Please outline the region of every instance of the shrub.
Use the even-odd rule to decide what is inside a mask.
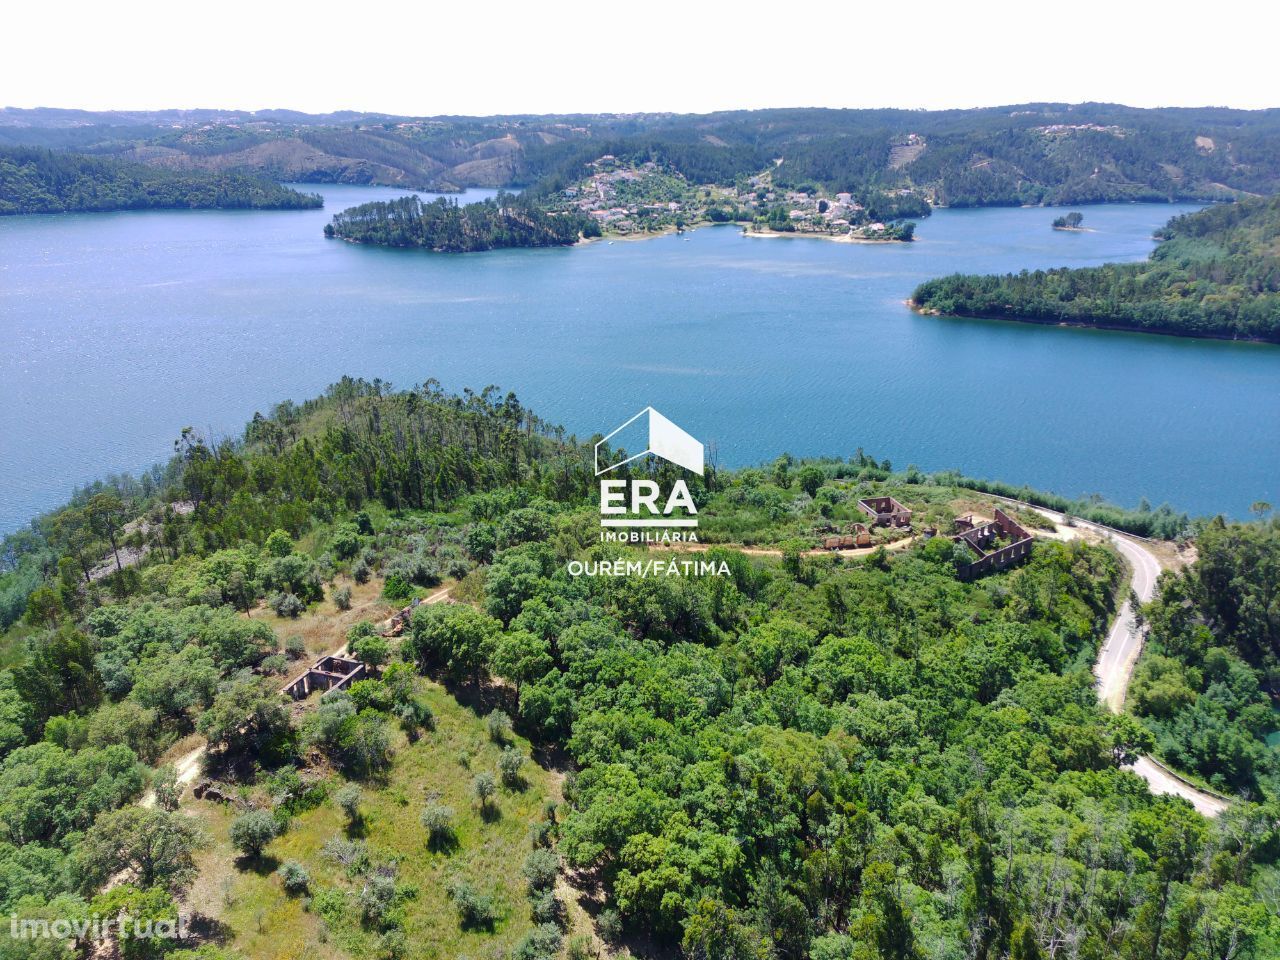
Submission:
[[[360,907],[362,919],[366,924],[382,927],[395,902],[395,886],[393,878],[384,874],[376,873],[368,877],[357,898],[357,902]]]
[[[337,925],[342,922],[347,908],[347,897],[343,890],[327,887],[316,891],[311,902],[311,909],[328,924]]]
[[[358,637],[349,642],[349,650],[354,657],[370,667],[376,668],[386,663],[390,654],[389,644],[385,638],[375,634]]]
[[[179,806],[182,788],[178,783],[176,769],[173,765],[169,764],[158,769],[153,782],[153,788],[156,804],[159,808],[169,812],[174,812]]]
[[[372,622],[368,620],[360,620],[351,626],[347,633],[348,646],[361,638],[377,635],[377,626]]]
[[[549,923],[559,925],[563,923],[565,916],[564,907],[553,889],[547,889],[535,894],[530,897],[531,905],[531,914],[534,921],[540,924]]]
[[[375,711],[365,710],[358,714],[349,736],[344,739],[339,752],[339,757],[344,766],[359,776],[367,776],[379,769],[386,767],[391,762],[391,743],[385,717]]]
[[[596,918],[596,933],[608,944],[617,944],[621,939],[624,933],[621,917],[617,911],[610,908],[602,911]]]
[[[364,584],[368,582],[371,576],[371,572],[369,566],[362,560],[356,563],[352,569],[352,574],[353,578],[357,584]]]
[[[250,857],[258,858],[269,842],[281,833],[279,824],[272,814],[264,810],[254,810],[237,817],[232,823],[230,829],[230,841],[243,854]]]
[[[495,531],[492,525],[485,523],[481,523],[469,527],[464,537],[464,545],[469,555],[479,563],[489,563],[492,559],[497,540]]]
[[[445,848],[455,840],[455,833],[453,824],[454,810],[449,806],[432,800],[424,808],[420,817],[421,822],[428,834],[428,844],[434,849]]]
[[[507,746],[502,752],[498,762],[498,766],[503,784],[510,788],[515,789],[520,788],[525,784],[521,771],[526,759],[522,753],[513,746]]]
[[[279,558],[288,556],[293,550],[292,540],[286,531],[278,529],[270,534],[264,544],[264,549],[270,556]]]
[[[284,648],[286,656],[292,659],[300,659],[306,656],[306,647],[304,639],[299,636],[292,636],[286,639]]]
[[[347,784],[338,790],[334,795],[334,800],[337,805],[344,813],[350,824],[354,825],[361,820],[360,805],[362,799],[362,792],[356,784]]]
[[[830,933],[812,939],[810,948],[812,960],[843,960],[857,955],[858,942],[848,934]]]
[[[563,939],[561,929],[556,924],[541,924],[527,935],[515,949],[512,955],[513,960],[552,960],[558,955]]]
[[[333,601],[338,610],[343,611],[347,611],[351,609],[352,605],[352,591],[350,586],[344,585],[333,590]]]
[[[507,512],[500,520],[496,529],[496,536],[499,546],[506,548],[528,542],[545,540],[550,536],[551,522],[548,516],[542,511],[532,507],[526,507]]]
[[[295,594],[282,592],[271,595],[270,605],[274,612],[281,617],[296,618],[304,611],[305,605]]]
[[[529,825],[528,835],[531,845],[536,848],[541,847],[550,847],[553,837],[554,825],[545,821],[540,821]]]
[[[417,673],[412,665],[401,661],[393,663],[384,671],[381,678],[396,702],[401,704],[409,702],[413,699],[416,687]]]
[[[479,802],[482,810],[487,810],[496,792],[497,787],[494,775],[489,772],[481,772],[474,778],[472,787],[473,793]]]
[[[388,711],[393,705],[393,699],[390,692],[381,680],[371,679],[365,679],[353,683],[348,689],[351,697],[358,711],[369,709]]]
[[[317,709],[305,718],[303,726],[303,734],[304,742],[330,752],[337,752],[353,724],[357,711],[348,691],[329,691],[322,698]]]
[[[398,928],[393,928],[382,935],[378,948],[378,955],[381,960],[401,960],[408,955],[408,939],[403,930]]]
[[[355,876],[367,871],[369,864],[369,857],[366,844],[362,841],[352,841],[339,837],[333,837],[326,841],[321,850],[322,855],[343,867],[349,876]]]
[[[477,929],[492,930],[498,918],[497,906],[491,896],[480,893],[464,881],[451,886],[448,892],[458,914],[461,926],[465,929]]]
[[[393,709],[393,713],[401,723],[403,728],[411,739],[416,738],[420,730],[433,730],[435,726],[435,718],[430,706],[423,701],[415,698],[403,703],[397,704]]]
[[[413,586],[399,573],[394,571],[389,573],[384,581],[383,596],[387,599],[394,602],[403,602],[409,599],[413,594]]]
[[[523,870],[531,893],[537,893],[553,888],[560,869],[560,858],[554,851],[543,849],[538,849],[531,852],[524,862]]]
[[[304,554],[292,553],[287,556],[272,560],[267,564],[263,573],[263,581],[267,589],[282,593],[291,593],[302,598],[308,602],[321,599],[323,595],[320,574],[316,562]]]
[[[391,759],[391,742],[385,715],[373,709],[358,710],[352,695],[346,691],[330,691],[322,698],[319,708],[309,714],[303,724],[303,741],[324,750],[354,779],[364,777],[387,765]]]
[[[359,553],[361,544],[359,531],[353,525],[343,524],[336,528],[329,544],[331,550],[340,560],[348,560],[353,558]]]
[[[496,709],[487,715],[486,722],[489,737],[495,743],[504,744],[508,741],[512,728],[511,718],[505,713]]]
[[[441,567],[438,559],[425,552],[418,552],[423,548],[419,547],[410,552],[397,554],[386,566],[386,575],[389,580],[394,575],[404,580],[407,584],[426,587],[438,584],[441,578]]]
[[[282,813],[292,815],[314,808],[322,803],[327,797],[327,787],[322,783],[306,785],[297,771],[291,767],[283,767],[274,773],[261,777],[259,781],[271,797],[271,802],[278,816]]]
[[[279,871],[283,888],[291,896],[303,895],[309,890],[310,884],[309,874],[303,866],[295,861],[286,861],[282,866]]]
[[[288,662],[285,656],[281,654],[274,654],[267,657],[261,662],[260,667],[264,673],[279,674],[286,672]]]

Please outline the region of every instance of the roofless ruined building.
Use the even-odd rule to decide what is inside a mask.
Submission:
[[[964,542],[975,557],[973,562],[958,569],[958,575],[967,581],[990,571],[1006,567],[1030,555],[1033,539],[1031,533],[997,507],[993,521],[975,526],[971,517],[959,518],[956,522],[957,532],[953,538],[956,543]]]
[[[888,496],[863,498],[858,501],[858,506],[866,515],[872,519],[873,525],[900,528],[909,528],[911,524],[912,511],[892,497]]]

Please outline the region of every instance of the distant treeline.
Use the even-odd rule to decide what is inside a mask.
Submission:
[[[241,173],[180,172],[112,159],[38,149],[14,148],[0,150],[0,214],[18,214],[176,208],[251,209],[295,209],[318,208],[323,205],[319,195],[303,194],[260,176]]]
[[[620,156],[640,153],[669,165],[693,182],[726,184],[768,168],[783,189],[815,183],[830,191],[915,189],[949,206],[1088,203],[1123,200],[1223,199],[1239,192],[1270,194],[1280,191],[1280,110],[1245,111],[1216,108],[1142,110],[1113,104],[1030,103],[1005,107],[947,111],[784,109],[722,112],[702,115],[625,114],[413,118],[363,114],[312,116],[284,111],[251,115],[231,112],[110,114],[58,111],[0,111],[19,117],[21,125],[0,126],[0,142],[114,152],[155,145],[181,154],[188,165],[222,169],[229,164],[250,172],[313,182],[377,183],[453,189],[468,186],[518,186],[554,192],[581,178],[584,164],[608,152]]]
[[[529,199],[503,192],[493,199],[465,205],[444,197],[426,203],[414,195],[390,201],[363,204],[340,212],[325,227],[325,235],[359,242],[400,247],[421,247],[443,252],[470,252],[504,248],[573,245],[583,235],[600,235],[594,220],[575,214],[549,214]]]
[[[945,314],[1104,326],[1203,337],[1246,338],[1280,343],[1280,198],[1252,199],[1173,218],[1157,235],[1164,241],[1146,262],[986,276],[957,274],[923,283],[912,296],[919,307]]]

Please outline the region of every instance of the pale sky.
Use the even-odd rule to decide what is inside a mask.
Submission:
[[[1280,32],[1280,4],[1234,0],[1195,4],[1083,0],[1072,2],[807,2],[771,3],[652,0],[526,0],[520,3],[286,2],[260,1],[72,2],[7,4],[0,43],[0,105],[125,109],[214,107],[231,109],[362,110],[406,115],[666,111],[685,112],[790,106],[939,108],[1001,105],[1029,101],[1108,101],[1140,106],[1280,107],[1274,44]]]

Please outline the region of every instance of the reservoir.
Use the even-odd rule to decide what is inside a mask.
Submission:
[[[898,467],[949,468],[1076,496],[1096,493],[1127,506],[1168,501],[1181,510],[1244,517],[1255,500],[1280,501],[1280,347],[914,315],[903,303],[920,280],[955,272],[999,272],[1145,258],[1153,246],[1151,231],[1188,206],[1126,204],[1084,207],[1086,232],[1052,231],[1053,209],[940,210],[919,223],[914,244],[850,244],[803,238],[749,238],[730,225],[645,240],[462,255],[358,247],[321,236],[329,216],[349,205],[404,193],[382,188],[307,185],[325,195],[325,211],[148,212],[0,218],[0,534],[63,502],[76,486],[115,472],[136,472],[168,457],[181,428],[190,425],[211,437],[238,435],[247,419],[284,399],[304,400],[346,373],[408,387],[434,377],[450,392],[496,384],[580,437],[607,432],[650,404],[715,450],[721,466],[749,465],[781,454],[847,456],[859,448]]]

